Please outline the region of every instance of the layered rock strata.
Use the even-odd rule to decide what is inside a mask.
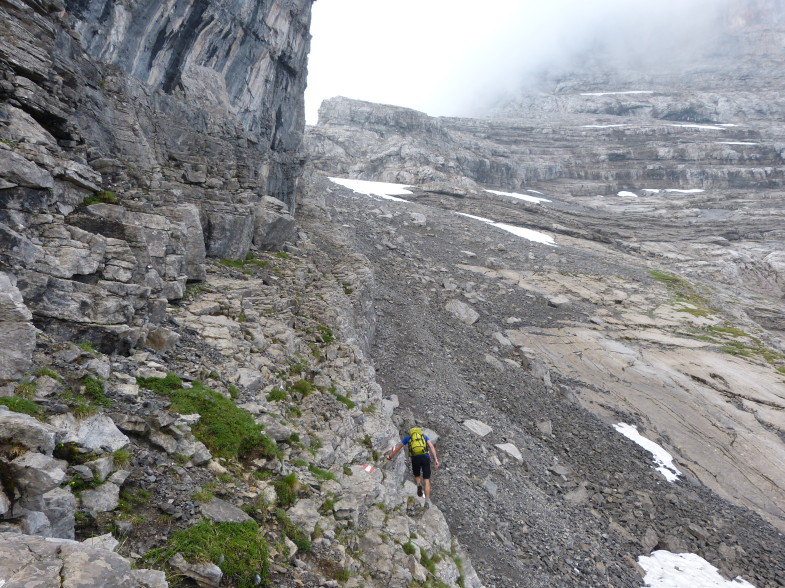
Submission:
[[[224,5],[206,3],[142,4],[37,2],[6,2],[0,9],[3,30],[0,39],[0,137],[0,181],[3,197],[0,207],[0,254],[37,326],[61,337],[86,340],[105,350],[127,350],[136,345],[155,345],[159,338],[149,336],[160,327],[167,302],[181,298],[187,282],[204,279],[206,257],[243,258],[252,247],[275,249],[293,236],[294,188],[302,166],[303,93],[309,36],[310,1]]]

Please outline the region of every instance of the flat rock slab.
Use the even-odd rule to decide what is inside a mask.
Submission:
[[[225,501],[214,497],[210,502],[200,503],[201,512],[206,517],[216,522],[224,522],[241,523],[252,519],[249,515],[240,509]]]
[[[52,423],[66,431],[62,443],[75,443],[79,446],[94,451],[103,449],[113,452],[125,447],[129,442],[128,438],[117,428],[111,418],[102,414],[97,414],[78,420],[70,413],[52,418]]]
[[[481,437],[484,437],[494,430],[490,426],[486,424],[481,421],[473,419],[468,419],[463,422],[464,427],[468,429]]]
[[[130,562],[121,556],[105,549],[96,549],[72,540],[46,538],[29,535],[6,533],[0,543],[0,579],[5,580],[5,586],[64,586],[68,587],[97,586],[104,588],[142,588],[146,586],[166,587],[164,572],[131,570]]]
[[[446,310],[468,325],[474,324],[479,318],[479,314],[470,306],[458,300],[451,300],[445,305]]]
[[[523,462],[523,457],[521,453],[515,445],[510,443],[506,443],[502,444],[496,444],[496,447],[514,458],[521,463]]]

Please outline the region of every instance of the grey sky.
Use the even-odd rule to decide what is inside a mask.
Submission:
[[[534,75],[544,70],[555,71],[573,66],[589,53],[602,55],[602,59],[633,68],[672,67],[704,49],[708,40],[718,41],[718,10],[732,0],[485,0],[481,3],[464,0],[318,0],[313,4],[312,39],[305,113],[309,124],[315,124],[318,106],[323,99],[339,95],[364,100],[409,107],[435,115],[459,115],[474,112],[486,101],[525,86]]]

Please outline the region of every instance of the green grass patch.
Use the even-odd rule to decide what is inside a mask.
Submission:
[[[239,588],[252,588],[258,586],[271,586],[269,567],[269,549],[263,535],[254,521],[246,521],[242,523],[215,523],[205,519],[193,526],[173,533],[165,546],[152,550],[140,559],[145,566],[162,567],[175,553],[182,553],[186,560],[192,563],[212,562],[220,567],[224,574],[224,582]]]
[[[130,464],[130,459],[131,455],[129,451],[124,449],[117,449],[113,454],[113,460],[115,465],[120,467],[124,467]]]
[[[320,335],[322,340],[325,344],[329,344],[334,343],[335,339],[333,331],[329,327],[322,325],[317,325],[316,328]]]
[[[402,545],[403,551],[408,555],[414,555],[416,551],[416,548],[410,541]]]
[[[287,397],[287,393],[283,390],[277,388],[272,390],[267,394],[266,399],[269,401],[284,401]]]
[[[192,499],[197,502],[201,502],[206,503],[212,501],[215,497],[214,493],[206,489],[202,488],[196,492],[192,495]]]
[[[84,395],[97,405],[108,407],[112,406],[112,401],[106,396],[103,382],[91,376],[86,376],[81,380],[84,387]]]
[[[336,476],[328,470],[323,469],[312,464],[308,466],[309,471],[319,480],[336,480]]]
[[[89,353],[96,353],[96,350],[92,343],[88,342],[82,342],[77,344],[78,347],[83,351]]]
[[[430,574],[435,575],[436,573],[436,563],[433,559],[429,557],[424,549],[420,548],[420,563]]]
[[[85,206],[102,203],[111,204],[118,204],[120,200],[114,192],[107,190],[102,190],[96,192],[92,195],[84,199],[82,203]]]
[[[290,391],[292,391],[300,394],[304,397],[306,397],[313,392],[315,388],[313,384],[307,380],[303,379],[299,379],[290,386]]]
[[[169,397],[172,402],[171,409],[181,414],[201,414],[201,419],[193,430],[194,436],[205,444],[214,456],[235,459],[251,459],[257,457],[280,457],[281,453],[274,441],[263,433],[263,427],[256,423],[249,413],[239,408],[229,399],[198,382],[194,382],[191,389],[180,388],[181,380],[169,373],[165,378],[137,378],[137,384]]]
[[[63,378],[56,372],[49,368],[44,367],[40,369],[36,372],[36,376],[41,377],[48,377],[61,382],[63,381]]]
[[[293,471],[285,477],[277,479],[272,483],[276,493],[278,505],[283,508],[287,508],[295,503],[297,499],[297,492],[300,485],[296,475]]]
[[[307,534],[290,520],[282,508],[275,509],[275,516],[283,528],[284,533],[297,547],[300,552],[310,552],[312,549],[311,541]]]
[[[17,395],[7,397],[0,397],[0,405],[4,405],[11,411],[28,415],[33,417],[39,420],[43,420],[43,409],[31,400]]]
[[[709,299],[700,294],[696,286],[683,278],[675,275],[669,274],[655,270],[649,270],[649,273],[653,279],[664,284],[675,298],[677,303],[683,304],[676,310],[698,317],[704,317],[716,314],[716,310],[712,308]]]
[[[339,393],[332,387],[330,390],[334,397],[340,402],[345,405],[348,409],[352,409],[356,407],[356,403],[347,397]]]
[[[288,253],[281,251],[280,251],[276,253],[275,256],[280,259],[289,259],[290,255],[289,257]]]
[[[37,383],[30,381],[25,381],[27,382],[22,382],[16,386],[14,391],[15,395],[29,400],[32,400],[37,390]]]

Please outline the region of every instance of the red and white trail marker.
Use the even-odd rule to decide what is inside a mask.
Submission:
[[[369,464],[365,464],[362,469],[369,473],[373,473],[374,472],[376,468]]]

